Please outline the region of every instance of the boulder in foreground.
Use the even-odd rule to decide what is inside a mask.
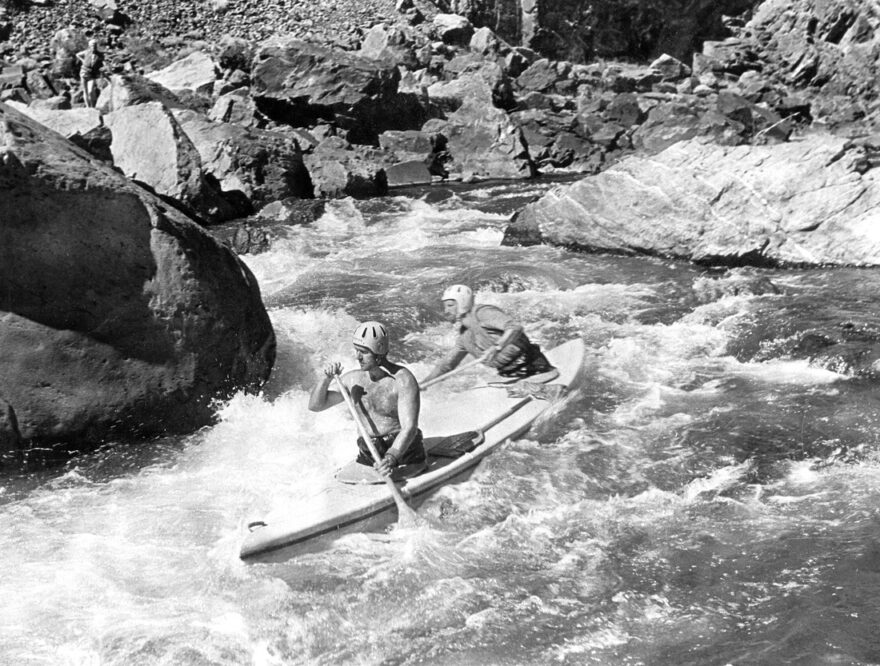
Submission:
[[[0,390],[0,463],[34,461],[37,450],[89,448],[107,439],[185,431],[212,421],[212,402],[242,389],[257,390],[268,377],[275,357],[275,337],[255,279],[244,264],[191,220],[58,135],[0,103],[0,376],[4,377]]]

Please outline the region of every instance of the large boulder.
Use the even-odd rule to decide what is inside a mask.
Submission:
[[[348,52],[294,39],[273,39],[262,44],[257,53],[251,76],[251,92],[261,112],[275,121],[297,127],[313,126],[324,119],[348,130],[348,139],[353,142],[374,144],[379,134],[387,129],[416,129],[427,119],[416,95],[398,92],[400,73],[393,63],[359,56]]]
[[[246,196],[254,208],[260,208],[273,201],[289,198],[313,198],[314,188],[297,141],[281,132],[248,128],[228,123],[214,122],[192,111],[180,110],[173,114],[198,151],[203,168],[219,182],[224,192],[240,192]]]
[[[601,173],[566,187],[556,188],[536,202],[525,207],[508,229],[505,238],[506,244],[542,242],[587,250],[646,254],[686,259],[701,263],[775,265],[880,265],[880,174],[871,168],[875,159],[866,147],[827,135],[813,135],[788,144],[727,147],[694,141],[678,143],[652,158],[630,157]]]
[[[104,441],[194,428],[212,421],[214,401],[242,389],[255,390],[268,378],[274,359],[275,338],[254,277],[238,258],[207,235],[197,224],[53,132],[0,103],[0,234],[4,257],[0,265],[0,369],[0,457],[5,464],[30,457],[35,449],[91,447]]]
[[[216,183],[206,178],[199,153],[172,113],[159,102],[149,102],[122,108],[105,115],[103,119],[112,132],[111,150],[114,163],[127,176],[150,186],[156,193],[173,199],[192,209],[208,222],[218,222],[234,218],[236,211],[222,196]]]

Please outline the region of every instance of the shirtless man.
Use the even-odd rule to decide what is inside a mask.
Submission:
[[[418,428],[420,404],[419,385],[409,370],[388,360],[388,338],[386,328],[378,322],[367,322],[358,326],[353,336],[355,352],[360,368],[341,375],[341,381],[349,390],[357,411],[368,430],[374,434],[373,442],[382,459],[375,464],[364,440],[358,437],[358,463],[372,466],[383,475],[391,475],[398,466],[411,466],[410,471],[420,471],[426,465],[426,455],[421,432]],[[340,363],[332,363],[324,369],[324,375],[310,393],[309,410],[319,412],[343,402],[344,398],[340,392],[330,389],[331,382],[342,370]]]

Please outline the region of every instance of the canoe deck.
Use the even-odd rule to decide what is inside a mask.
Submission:
[[[417,476],[403,480],[397,485],[407,502],[417,504],[442,485],[463,480],[472,472],[479,462],[506,441],[522,435],[542,413],[551,407],[551,401],[543,398],[543,392],[512,399],[507,389],[484,386],[474,391],[465,391],[439,401],[429,392],[423,396],[421,428],[434,436],[425,439],[428,462],[428,469]],[[361,483],[343,482],[334,477],[314,495],[279,517],[268,517],[251,523],[240,550],[240,558],[251,558],[292,546],[384,514],[390,519],[396,511],[395,504],[387,485],[364,473],[365,481]],[[573,385],[583,364],[584,346],[582,340],[572,340],[546,353],[561,373],[551,384],[562,386],[554,395]],[[470,432],[477,433],[473,449],[454,458],[455,446],[469,448],[464,440]]]

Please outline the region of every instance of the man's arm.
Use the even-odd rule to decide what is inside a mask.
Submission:
[[[336,375],[340,374],[341,370],[341,363],[332,363],[325,368],[321,378],[311,391],[309,403],[308,407],[310,411],[319,412],[343,402],[344,398],[338,391],[330,391],[329,387]]]
[[[398,417],[401,429],[391,446],[377,466],[379,472],[386,475],[390,474],[397,465],[406,452],[418,432],[418,421],[420,409],[420,396],[418,383],[410,371],[404,368],[397,373],[396,379],[398,395],[397,404]]]
[[[426,377],[422,379],[423,383],[435,378],[448,372],[457,367],[460,363],[469,353],[465,350],[457,346],[453,350],[448,353],[431,371]]]

